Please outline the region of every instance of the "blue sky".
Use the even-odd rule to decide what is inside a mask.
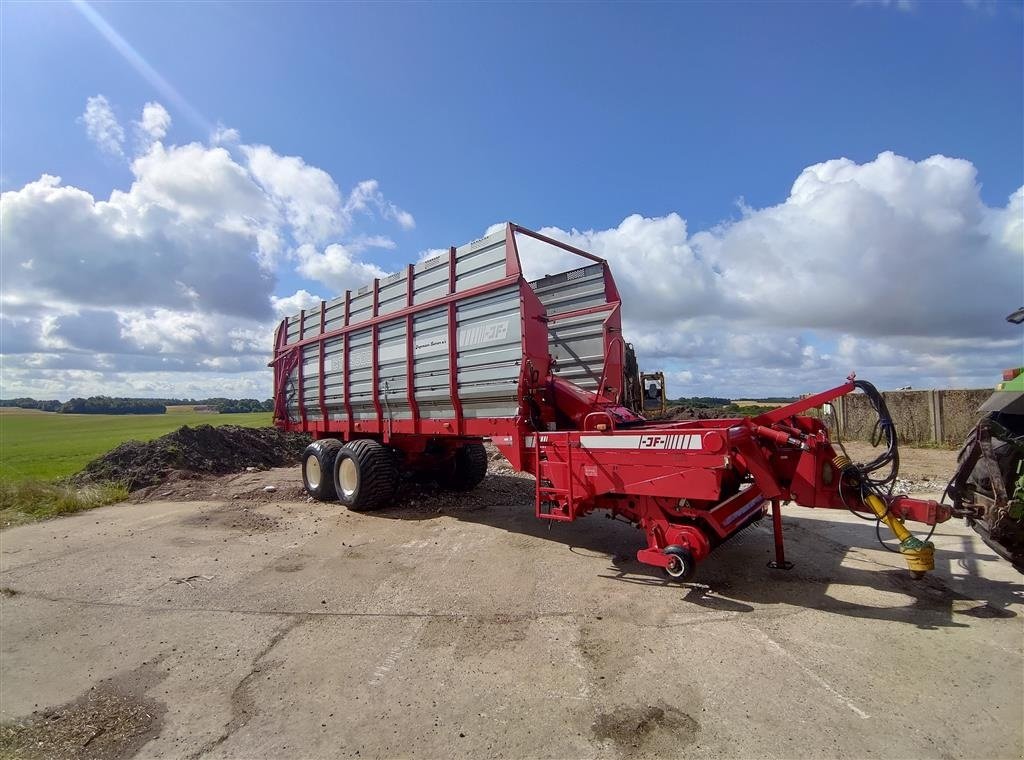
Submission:
[[[879,193],[890,199],[908,181],[930,192],[935,183],[915,168],[934,154],[967,162],[975,173],[956,177],[976,189],[970,203],[1010,218],[1009,258],[999,259],[1013,284],[1004,314],[1024,301],[1024,285],[1009,199],[1024,183],[1024,70],[1021,3],[966,3],[392,4],[95,3],[91,5],[182,98],[148,81],[71,3],[7,3],[2,6],[2,188],[15,193],[47,172],[103,201],[138,178],[130,162],[141,153],[131,127],[146,102],[162,103],[172,120],[164,145],[207,144],[217,124],[239,131],[239,145],[268,145],[276,156],[295,156],[329,174],[344,195],[364,179],[375,179],[388,202],[412,214],[416,226],[394,225],[381,209],[346,226],[338,241],[351,243],[354,235],[387,235],[394,247],[356,250],[360,261],[390,272],[430,248],[468,241],[501,219],[583,233],[590,245],[615,247],[610,235],[633,213],[654,221],[674,214],[686,221],[678,245],[694,247],[696,260],[741,264],[726,235],[700,244],[693,236],[787,202],[796,179],[808,168],[841,158],[866,168],[887,152],[907,160]],[[957,354],[958,363],[928,369],[930,383],[989,383],[984,376],[1020,352],[1002,325],[971,334],[978,351],[933,342],[967,339],[953,330],[913,333],[930,344],[893,343],[871,351],[909,350],[919,357]],[[806,361],[806,348],[835,357],[841,340],[891,340],[902,331],[854,319],[848,332],[809,317],[803,325],[782,314],[769,327]],[[683,346],[661,355],[653,348],[664,344],[640,308],[634,322],[651,359],[676,371],[675,390],[713,392],[719,385],[714,357]],[[132,387],[132,370],[55,361],[35,370],[17,363],[19,388],[75,377],[86,387],[107,370]],[[124,131],[123,156],[96,149],[82,124],[86,100],[101,94]],[[280,298],[301,290],[329,297],[339,280],[319,280],[281,262],[267,271]],[[752,332],[720,310],[713,325],[682,308],[680,330],[706,329],[732,347]],[[757,355],[737,359],[728,383],[734,386]],[[66,356],[86,348],[50,340],[50,351]],[[903,380],[892,357],[879,367],[894,384]],[[797,253],[794,260],[815,270],[819,253]],[[46,242],[34,236],[35,262],[47,256]],[[762,387],[782,391],[788,369]],[[27,345],[25,356],[47,354],[45,342]],[[182,387],[208,382],[189,369]],[[140,342],[111,356],[146,353]],[[68,319],[87,302],[70,297]],[[173,377],[138,391],[174,386]],[[904,246],[909,228],[891,239]],[[300,243],[288,232],[286,247]]]

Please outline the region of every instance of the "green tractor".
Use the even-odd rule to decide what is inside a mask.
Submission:
[[[968,437],[958,456],[958,469],[946,490],[952,501],[954,514],[962,514],[971,526],[994,551],[1012,563],[1017,570],[1024,573],[1024,366],[1004,370],[1003,381],[997,385],[993,394],[980,408],[983,416]],[[1007,321],[1017,324],[1024,324],[1024,307],[1007,316]]]

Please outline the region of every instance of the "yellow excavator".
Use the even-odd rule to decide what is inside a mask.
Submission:
[[[665,414],[667,406],[667,392],[664,371],[648,372],[640,372],[634,349],[632,344],[626,344],[623,386],[624,390],[623,405],[640,416],[657,417]]]
[[[643,410],[648,413],[655,412],[662,416],[665,412],[667,404],[665,376],[662,371],[647,373],[640,373],[640,383],[643,390]]]

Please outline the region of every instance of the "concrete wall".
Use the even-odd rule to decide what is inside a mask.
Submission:
[[[936,443],[950,445],[959,445],[979,419],[978,407],[992,394],[991,389],[972,389],[968,390],[931,390],[882,392],[896,426],[900,441],[910,443]],[[838,399],[835,404],[840,433],[844,438],[866,440],[871,437],[876,416],[866,396],[859,392]]]

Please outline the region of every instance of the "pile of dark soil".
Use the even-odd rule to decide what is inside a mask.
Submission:
[[[71,480],[77,484],[111,481],[123,483],[131,491],[153,486],[164,481],[172,472],[179,471],[209,474],[224,474],[244,471],[248,467],[265,468],[286,466],[299,463],[302,451],[311,439],[303,434],[283,432],[275,428],[251,428],[228,425],[218,426],[201,425],[194,427],[184,426],[176,431],[148,442],[128,441],[90,463]]]

